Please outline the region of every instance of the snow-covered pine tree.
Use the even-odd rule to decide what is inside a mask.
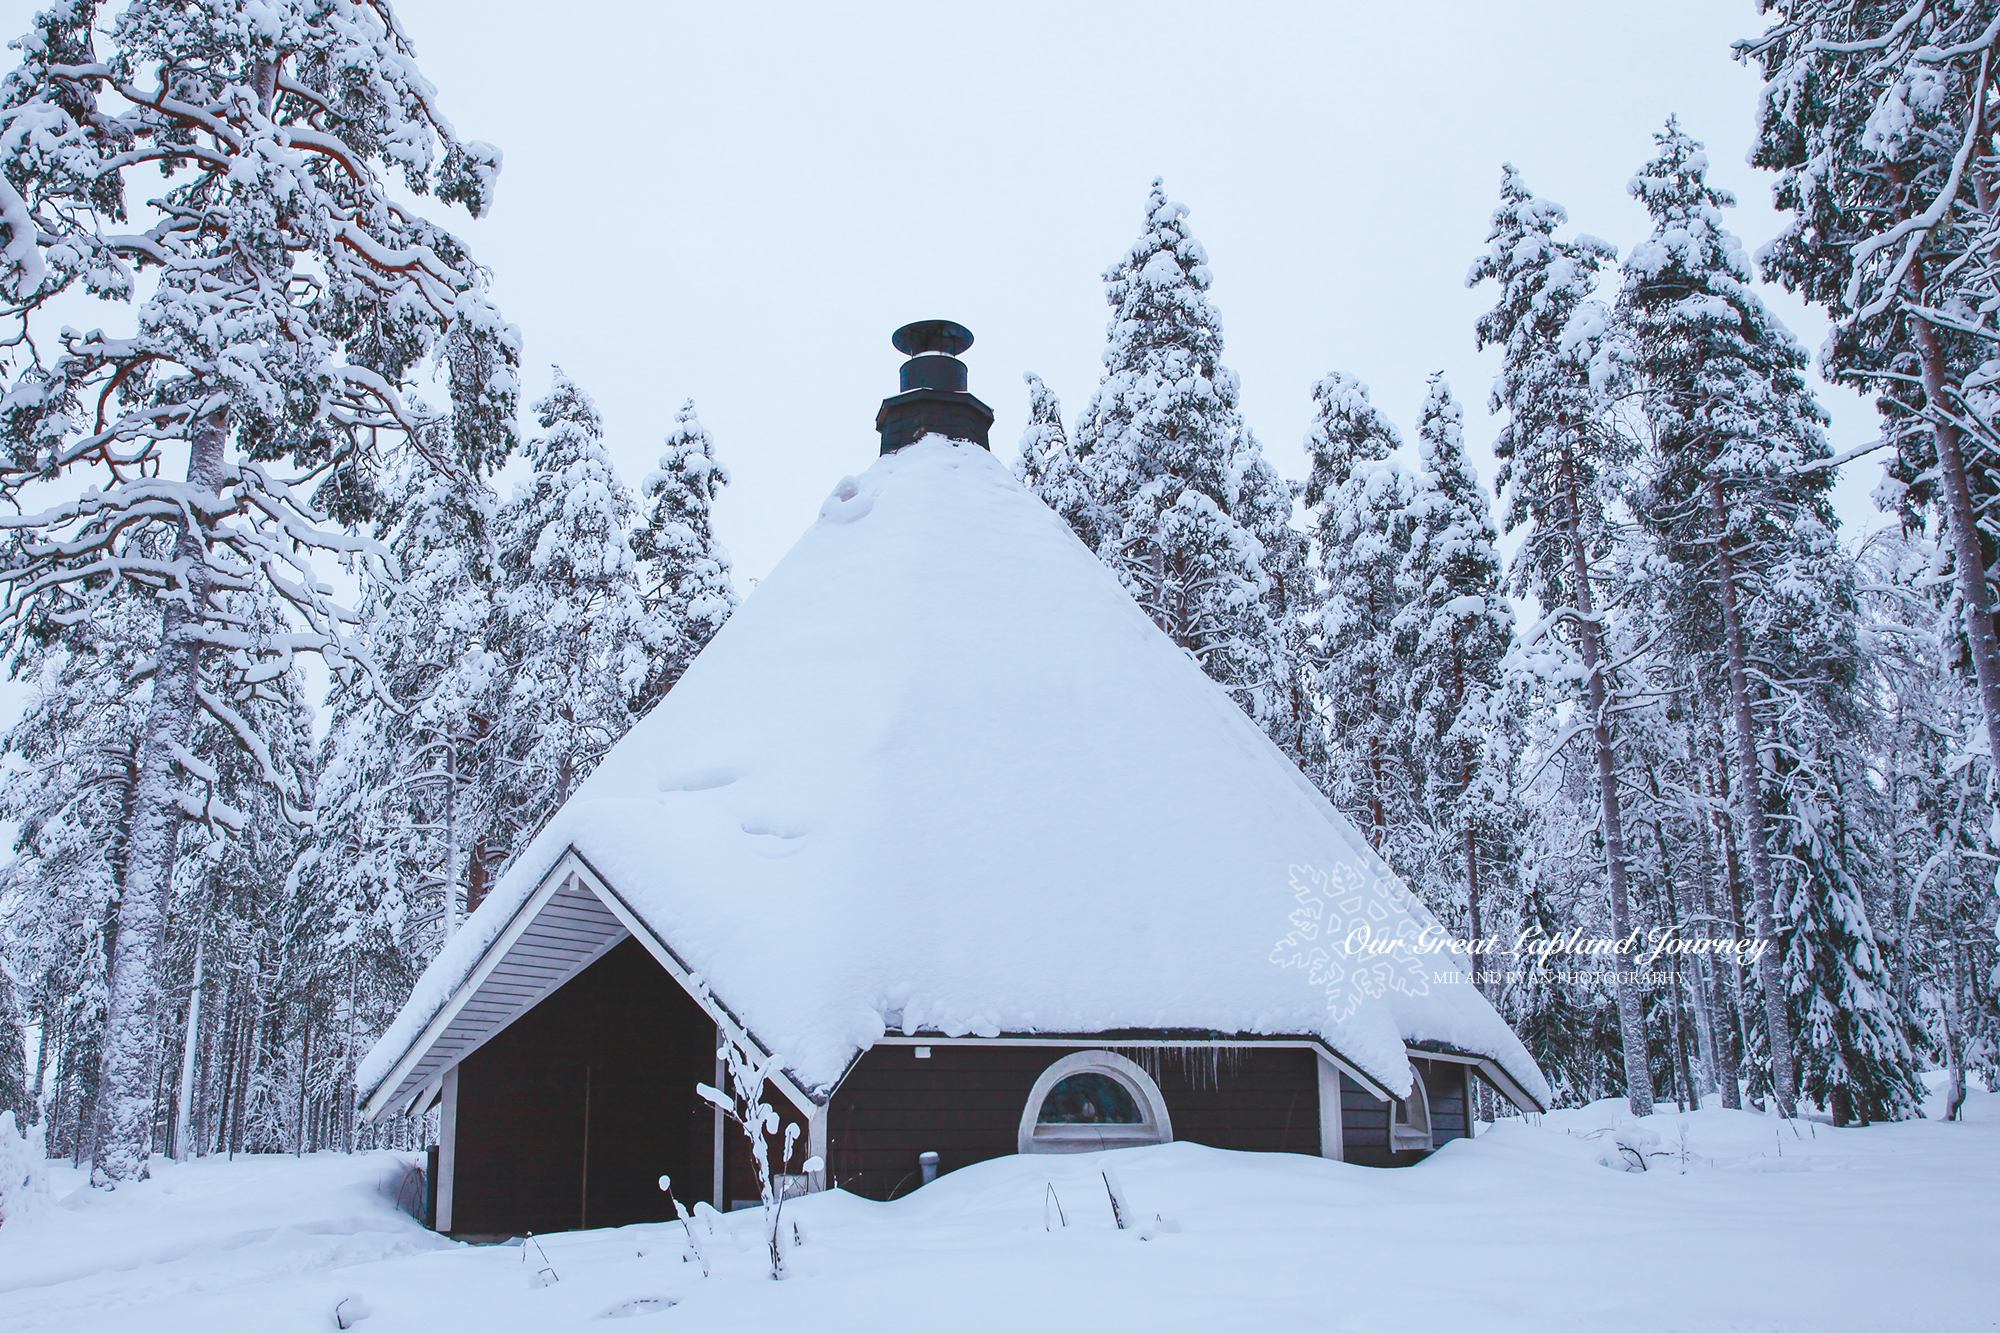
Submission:
[[[1023,378],[1029,388],[1029,421],[1023,433],[1014,475],[1032,492],[1066,521],[1084,543],[1095,550],[1101,524],[1097,521],[1089,474],[1084,470],[1064,428],[1059,399],[1038,375],[1026,371]]]
[[[11,128],[0,156],[0,291],[20,321],[73,317],[77,298],[134,303],[131,333],[67,330],[49,342],[10,337],[16,372],[0,414],[9,453],[0,484],[12,515],[0,523],[20,538],[4,558],[8,624],[18,625],[48,599],[110,596],[127,580],[161,590],[162,631],[141,755],[110,978],[94,1179],[109,1186],[147,1174],[161,937],[177,856],[194,720],[206,708],[239,734],[253,755],[264,746],[240,715],[213,708],[200,686],[205,661],[240,640],[221,594],[260,587],[287,600],[297,625],[254,670],[280,674],[298,651],[321,651],[339,672],[349,669],[342,613],[312,562],[316,551],[366,549],[340,530],[371,512],[378,451],[408,436],[403,387],[433,366],[450,382],[458,434],[441,470],[478,468],[511,448],[516,338],[486,297],[485,278],[460,241],[389,195],[388,172],[410,193],[485,211],[499,164],[498,151],[453,135],[386,0],[279,0],[269,5],[193,8],[166,0],[137,0],[107,23],[96,0],[72,0],[41,13],[0,93],[0,114]],[[135,519],[178,525],[171,555],[138,560],[123,547]],[[127,181],[159,190],[137,230],[127,216]]]
[[[324,1101],[337,1080],[329,1076],[318,1091],[302,1078],[298,1054],[326,1048],[324,1022],[311,1022],[307,998],[316,987],[324,994],[323,962],[341,943],[331,904],[321,905],[304,892],[298,872],[313,843],[307,832],[285,818],[279,806],[287,794],[264,779],[260,764],[212,724],[198,733],[198,753],[213,766],[217,796],[241,814],[238,820],[191,825],[175,885],[163,981],[169,1002],[192,990],[195,950],[211,937],[240,943],[234,960],[253,974],[233,999],[208,1009],[208,1023],[233,1024],[243,1036],[244,1058],[235,1067],[234,1120],[250,1131],[241,1146],[254,1151],[298,1150],[302,1107]],[[313,794],[313,714],[301,673],[295,669],[233,692],[234,702],[266,744],[265,762],[291,777],[291,785],[308,798]],[[242,601],[241,620],[261,636],[283,635],[290,626],[274,598],[234,593]],[[185,1026],[177,1022],[162,1026],[156,1084],[174,1088],[185,1065],[176,1039],[185,1037]],[[207,1112],[196,1088],[190,1088],[189,1106]],[[157,1124],[163,1143],[174,1141],[171,1124]]]
[[[1761,67],[1766,81],[1753,163],[1778,173],[1776,204],[1793,215],[1785,231],[1762,253],[1765,272],[1825,309],[1836,324],[1821,366],[1830,378],[1878,394],[1886,439],[1898,450],[1888,481],[1910,517],[1932,510],[1944,519],[1967,651],[1981,698],[1986,756],[2000,774],[2000,650],[1989,571],[1997,543],[1980,529],[1978,516],[2000,497],[2000,471],[1990,462],[2000,441],[2000,358],[2000,270],[1990,261],[2000,238],[2000,184],[1986,146],[2000,77],[2000,33],[1990,5],[1847,4],[1839,0],[1772,0],[1767,32],[1738,46],[1739,57]]]
[[[534,405],[543,434],[526,446],[534,477],[519,488],[499,519],[499,564],[503,579],[488,647],[500,655],[503,682],[493,729],[484,743],[504,770],[498,789],[495,833],[482,855],[499,865],[509,861],[629,727],[651,668],[650,627],[629,538],[636,516],[635,502],[613,468],[593,401],[558,369],[551,393]]]
[[[0,972],[0,1113],[13,1112],[16,1124],[25,1126],[32,1123],[35,1100],[31,1092],[27,1066],[23,1016],[15,994],[16,988],[4,972]]]
[[[1680,651],[1703,666],[1715,693],[1726,701],[1732,741],[1734,812],[1748,861],[1758,937],[1770,944],[1759,965],[1779,1109],[1789,1116],[1797,1090],[1776,939],[1777,917],[1766,827],[1765,748],[1786,743],[1773,733],[1775,717],[1796,718],[1788,700],[1825,691],[1810,681],[1772,681],[1770,668],[1795,655],[1798,644],[1751,640],[1745,621],[1756,616],[1750,603],[1771,594],[1772,579],[1819,578],[1831,606],[1840,606],[1841,561],[1832,544],[1831,469],[1818,466],[1831,456],[1820,429],[1825,417],[1804,382],[1806,355],[1755,294],[1742,245],[1723,225],[1721,210],[1735,201],[1706,183],[1706,152],[1671,120],[1656,140],[1661,151],[1634,176],[1630,187],[1654,219],[1654,233],[1627,255],[1619,304],[1650,429],[1652,476],[1637,507],[1671,561],[1678,581],[1666,621]],[[1837,659],[1785,664],[1807,674],[1849,668]]]
[[[658,470],[648,475],[642,486],[647,521],[631,535],[632,552],[640,564],[640,583],[657,642],[642,703],[649,703],[667,692],[737,606],[730,557],[713,532],[711,508],[730,475],[716,459],[713,442],[689,399],[684,403],[667,438]]]
[[[47,1088],[50,1152],[77,1158],[87,1153],[94,1117],[106,993],[107,951],[130,832],[147,688],[140,675],[157,648],[158,614],[145,600],[128,592],[72,626],[53,627],[12,664],[29,692],[23,712],[4,739],[10,768],[0,786],[0,817],[16,827],[12,858],[0,872],[0,939],[5,969],[23,984],[26,1016],[42,1033],[35,1085]]]
[[[1433,907],[1462,897],[1467,936],[1483,939],[1482,896],[1501,890],[1518,861],[1511,769],[1519,728],[1501,670],[1513,633],[1513,609],[1505,592],[1490,505],[1465,457],[1461,411],[1440,374],[1431,377],[1417,435],[1419,463],[1411,479],[1409,545],[1397,575],[1396,656],[1407,679],[1402,705],[1417,800],[1441,835],[1458,849],[1457,874],[1426,890]]]
[[[2000,1006],[1993,1001],[1992,979],[2000,973],[2000,942],[1993,931],[1994,796],[1985,784],[1967,779],[1980,710],[1977,688],[1960,667],[1946,585],[1949,557],[1928,534],[1883,528],[1865,540],[1859,553],[1870,651],[1864,658],[1884,706],[1879,759],[1885,846],[1875,868],[1885,882],[1873,918],[1886,951],[1897,1006],[1912,1017],[1912,1039],[1946,1075],[1944,1118],[1957,1118],[1971,1072],[1983,1073],[1989,1087],[2000,1086]]]
[[[1602,269],[1616,258],[1612,247],[1588,235],[1560,241],[1553,234],[1568,218],[1560,205],[1535,198],[1511,164],[1503,169],[1502,203],[1493,216],[1488,251],[1473,263],[1467,285],[1493,281],[1501,287],[1498,303],[1476,324],[1479,346],[1499,345],[1504,353],[1491,404],[1508,417],[1494,448],[1502,463],[1496,483],[1506,497],[1506,525],[1524,534],[1509,571],[1514,593],[1536,599],[1545,617],[1526,631],[1512,660],[1517,669],[1540,680],[1553,706],[1579,709],[1580,725],[1561,734],[1560,744],[1586,734],[1594,750],[1610,923],[1621,938],[1632,929],[1623,807],[1614,726],[1612,663],[1604,649],[1607,607],[1600,582],[1614,543],[1607,501],[1624,450],[1617,433],[1607,427],[1605,397],[1592,369],[1607,360],[1610,312],[1592,297]],[[1615,984],[1628,1096],[1634,1114],[1650,1114],[1654,1098],[1639,997],[1628,971]]]
[[[18,765],[0,788],[0,815],[19,825],[15,859],[0,874],[0,948],[7,970],[28,981],[32,1021],[42,1032],[42,1061],[51,1085],[51,1145],[80,1159],[92,1152],[109,959],[135,815],[137,778],[151,683],[143,671],[157,653],[158,613],[151,599],[128,589],[31,651],[20,665],[32,681],[28,706],[5,740]],[[218,596],[219,610],[242,628],[242,652],[206,662],[201,688],[218,701],[192,731],[183,764],[199,787],[189,793],[169,929],[162,941],[162,986],[174,990],[182,942],[201,933],[206,884],[219,868],[238,864],[251,844],[264,849],[252,878],[283,880],[304,841],[286,811],[311,804],[311,716],[296,669],[267,677],[253,669],[290,627],[267,599],[237,591]],[[145,1071],[149,1088],[176,1088],[178,1023],[166,1022],[156,1034]],[[225,710],[251,727],[262,748],[254,754],[213,715]],[[149,1093],[147,1134],[155,1128]]]
[[[1235,375],[1221,364],[1222,332],[1206,294],[1212,282],[1205,251],[1186,226],[1187,207],[1169,200],[1157,179],[1149,197],[1145,230],[1126,255],[1105,274],[1107,300],[1112,308],[1102,381],[1077,428],[1075,448],[1087,476],[1094,530],[1080,531],[1158,625],[1256,717],[1283,675],[1280,638],[1271,618],[1269,556],[1239,516],[1241,480],[1254,465],[1255,444],[1241,424]]]
[[[1313,386],[1316,413],[1304,444],[1311,468],[1304,495],[1312,519],[1318,575],[1326,590],[1318,618],[1316,687],[1328,728],[1329,797],[1357,821],[1373,846],[1405,877],[1415,874],[1416,847],[1434,842],[1413,826],[1416,807],[1405,762],[1407,731],[1402,690],[1406,674],[1397,655],[1395,624],[1400,605],[1398,575],[1409,546],[1412,478],[1393,456],[1402,441],[1393,426],[1370,402],[1366,385],[1335,371]]]

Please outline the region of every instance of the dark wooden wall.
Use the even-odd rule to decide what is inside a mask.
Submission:
[[[712,1109],[694,1093],[695,1083],[714,1080],[715,1025],[634,938],[626,940],[469,1056],[460,1067],[453,1195],[453,1233],[510,1235],[663,1220],[672,1214],[656,1178],[670,1174],[678,1197],[687,1205],[712,1197]],[[587,1214],[584,1146],[586,1070],[589,1083]]]
[[[1417,1058],[1413,1063],[1425,1079],[1434,1144],[1441,1146],[1448,1140],[1472,1136],[1468,1113],[1469,1066],[1457,1062]]]
[[[1427,1151],[1390,1151],[1390,1104],[1379,1100],[1343,1072],[1341,1076],[1343,1160],[1355,1164],[1384,1167],[1407,1166],[1425,1158]],[[1424,1079],[1434,1144],[1468,1136],[1466,1066],[1458,1063],[1417,1058],[1411,1062]]]
[[[833,1184],[870,1199],[892,1199],[919,1186],[918,1155],[926,1150],[940,1153],[939,1173],[1016,1152],[1020,1117],[1035,1080],[1051,1063],[1077,1051],[1106,1048],[990,1045],[932,1045],[930,1059],[918,1059],[912,1046],[877,1046],[863,1055],[837,1090],[829,1107],[829,1169]],[[1319,1153],[1317,1072],[1314,1053],[1306,1049],[1243,1047],[1214,1054],[1198,1048],[1120,1050],[1148,1069],[1162,1090],[1176,1139],[1237,1150]]]

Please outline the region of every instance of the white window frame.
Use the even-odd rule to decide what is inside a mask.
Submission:
[[[1411,1068],[1412,1086],[1409,1098],[1393,1100],[1391,1104],[1390,1133],[1392,1151],[1430,1151],[1435,1147],[1428,1107],[1427,1090],[1420,1073],[1412,1063]]]
[[[1023,1111],[1016,1140],[1018,1153],[1072,1153],[1173,1142],[1173,1129],[1165,1100],[1154,1080],[1135,1062],[1108,1049],[1076,1052],[1052,1063],[1036,1080]],[[1140,1125],[1040,1125],[1039,1113],[1047,1097],[1064,1078],[1083,1072],[1099,1073],[1113,1079],[1130,1091],[1143,1119]]]

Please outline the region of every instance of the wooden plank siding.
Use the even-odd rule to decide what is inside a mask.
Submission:
[[[1111,1048],[1141,1064],[1160,1086],[1177,1140],[1236,1150],[1319,1153],[1317,1057],[1308,1049],[1241,1047],[1215,1052],[1194,1048],[1014,1046],[996,1042],[989,1045],[932,1045],[929,1059],[918,1059],[911,1045],[879,1045],[863,1055],[836,1092],[829,1106],[829,1183],[874,1200],[904,1195],[919,1184],[918,1154],[938,1151],[940,1173],[1016,1152],[1021,1115],[1038,1075],[1055,1061],[1080,1051]]]
[[[712,1110],[693,1090],[714,1077],[715,1024],[634,939],[627,938],[471,1054],[460,1066],[453,1194],[453,1234],[506,1235],[667,1220],[672,1214],[656,1178],[670,1173],[678,1196],[687,1204],[712,1197]],[[584,1159],[586,1070],[589,1087],[587,1218]]]
[[[1426,1085],[1434,1146],[1441,1146],[1450,1139],[1471,1137],[1468,1116],[1468,1066],[1459,1062],[1413,1058],[1412,1063],[1422,1075]]]

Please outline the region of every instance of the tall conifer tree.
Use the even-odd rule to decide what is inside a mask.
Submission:
[[[1319,659],[1315,664],[1316,692],[1324,707],[1329,733],[1329,796],[1357,820],[1373,847],[1406,877],[1414,870],[1409,849],[1391,842],[1406,836],[1423,843],[1410,818],[1413,808],[1404,758],[1406,731],[1394,627],[1399,607],[1399,572],[1409,540],[1410,475],[1393,457],[1401,442],[1395,427],[1370,403],[1366,386],[1336,371],[1314,386],[1316,414],[1305,441],[1311,468],[1304,497],[1314,516],[1314,540],[1325,600],[1318,617]]]
[[[1501,669],[1513,633],[1513,609],[1505,593],[1490,504],[1465,458],[1461,411],[1441,376],[1432,376],[1417,433],[1419,463],[1412,480],[1409,546],[1398,574],[1400,605],[1394,621],[1398,656],[1408,680],[1403,697],[1417,797],[1441,836],[1457,848],[1456,873],[1448,878],[1463,893],[1465,930],[1472,939],[1482,938],[1491,924],[1481,909],[1515,867],[1511,773],[1516,726]]]
[[[1107,300],[1113,310],[1100,385],[1078,427],[1075,447],[1088,478],[1091,512],[1064,516],[1090,525],[1080,532],[1161,628],[1256,716],[1282,673],[1280,638],[1270,614],[1271,577],[1265,567],[1267,553],[1239,516],[1242,478],[1255,466],[1255,443],[1242,428],[1235,375],[1221,364],[1223,332],[1206,294],[1212,282],[1205,251],[1186,226],[1187,207],[1169,200],[1157,179],[1149,197],[1145,230],[1123,259],[1105,274]]]
[[[1852,679],[1851,644],[1852,584],[1832,537],[1831,469],[1816,466],[1831,456],[1819,429],[1825,417],[1804,383],[1805,354],[1752,290],[1747,258],[1720,214],[1734,199],[1706,184],[1706,152],[1671,120],[1657,139],[1661,151],[1632,178],[1631,189],[1654,218],[1654,232],[1627,257],[1618,310],[1628,335],[1652,442],[1653,476],[1637,507],[1671,559],[1679,586],[1668,600],[1670,629],[1683,652],[1706,665],[1714,693],[1725,701],[1732,743],[1734,811],[1751,878],[1757,935],[1769,946],[1759,964],[1775,1089],[1781,1110],[1790,1115],[1797,1089],[1777,934],[1779,927],[1766,775],[1780,750],[1792,750],[1778,719],[1800,719],[1797,705],[1841,692],[1835,678]],[[1759,602],[1780,598],[1802,577],[1818,585],[1827,616],[1802,637],[1754,636]]]
[[[712,509],[720,490],[729,483],[729,473],[717,460],[713,442],[689,399],[683,404],[668,435],[658,470],[648,475],[641,488],[646,508],[645,523],[632,534],[633,555],[639,562],[641,587],[647,609],[654,661],[644,694],[647,703],[667,692],[737,606],[730,557],[713,532]]]
[[[1562,744],[1586,735],[1594,753],[1609,918],[1621,939],[1633,929],[1624,803],[1615,733],[1613,661],[1607,653],[1608,594],[1618,587],[1605,576],[1617,544],[1607,506],[1625,448],[1606,422],[1604,397],[1592,369],[1605,353],[1611,313],[1592,297],[1603,267],[1616,258],[1613,248],[1591,236],[1559,241],[1553,233],[1568,220],[1561,206],[1534,197],[1512,165],[1503,168],[1502,203],[1493,215],[1488,251],[1473,264],[1467,285],[1493,281],[1501,288],[1497,305],[1477,322],[1478,343],[1502,347],[1502,366],[1493,391],[1493,408],[1508,416],[1496,445],[1508,527],[1524,532],[1510,574],[1515,594],[1533,597],[1546,613],[1524,636],[1519,665],[1542,683],[1553,705],[1579,707],[1583,726],[1562,735]],[[1654,1098],[1640,997],[1630,971],[1621,968],[1614,984],[1629,1103],[1634,1114],[1650,1114]]]
[[[543,433],[526,447],[534,473],[500,515],[499,564],[503,580],[489,646],[502,656],[504,675],[490,747],[507,771],[499,785],[500,826],[486,854],[510,860],[547,816],[562,804],[630,725],[651,670],[651,623],[643,602],[629,535],[637,513],[633,498],[616,475],[603,439],[602,422],[591,399],[558,369],[551,392],[534,406]]]

